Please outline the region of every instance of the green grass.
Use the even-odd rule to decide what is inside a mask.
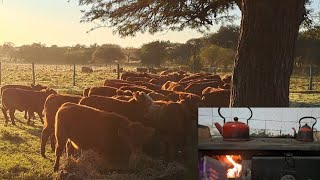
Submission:
[[[12,126],[10,122],[8,126],[4,126],[4,120],[1,116],[0,123],[0,179],[28,179],[32,180],[39,179],[52,179],[53,175],[53,170],[52,163],[49,159],[45,159],[41,157],[39,152],[40,144],[40,137],[42,128],[42,124],[36,119],[34,125],[30,126],[26,126],[26,120],[23,119],[23,113],[16,113],[17,120],[18,118],[22,122],[17,121],[17,126]],[[54,159],[54,154],[50,151],[48,146],[47,154],[50,159]]]

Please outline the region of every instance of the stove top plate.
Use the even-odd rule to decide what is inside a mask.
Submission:
[[[311,142],[303,141],[299,141],[293,138],[252,138],[251,137],[249,141],[239,141],[241,142],[233,141],[225,141],[221,137],[217,137],[213,138],[199,141],[198,149],[203,150],[290,150],[313,151],[320,151],[320,142],[316,141]]]

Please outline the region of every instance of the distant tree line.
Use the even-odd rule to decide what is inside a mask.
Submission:
[[[184,43],[173,43],[169,41],[155,41],[142,45],[141,48],[124,48],[115,44],[109,44],[99,45],[95,44],[88,46],[79,44],[69,47],[59,47],[55,45],[48,47],[44,44],[38,43],[34,43],[30,45],[24,45],[16,48],[13,43],[8,42],[0,46],[0,57],[2,61],[17,62],[30,62],[50,64],[69,64],[76,63],[80,64],[99,63],[107,64],[111,63],[120,62],[139,61],[144,65],[153,66],[157,67],[165,63],[169,63],[189,66],[196,70],[200,70],[206,65],[217,67],[222,67],[226,68],[233,63],[234,57],[236,52],[240,30],[238,26],[232,25],[222,26],[216,33],[207,34],[200,38],[191,39]],[[313,27],[315,28],[300,32],[298,38],[295,56],[296,64],[303,65],[313,64],[314,65],[320,65],[320,27]]]

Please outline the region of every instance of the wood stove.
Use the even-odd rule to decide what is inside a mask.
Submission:
[[[232,178],[239,180],[320,180],[320,142],[306,142],[298,141],[293,138],[277,138],[279,137],[265,138],[251,137],[250,141],[233,142],[227,141],[223,141],[221,137],[215,137],[213,138],[199,141],[199,179],[206,179],[205,175],[206,169],[204,169],[202,165],[204,157],[210,157],[214,158],[223,164],[226,162],[221,162],[221,158],[216,158],[221,156],[232,155],[241,156],[241,161],[236,162],[241,165],[241,173],[240,177]]]

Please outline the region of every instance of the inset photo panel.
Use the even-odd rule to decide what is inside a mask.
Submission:
[[[320,108],[246,108],[198,108],[198,172],[199,180],[227,180],[231,179],[242,180],[282,180],[286,179],[295,180],[313,180],[320,179],[319,167],[320,161],[320,130]]]

